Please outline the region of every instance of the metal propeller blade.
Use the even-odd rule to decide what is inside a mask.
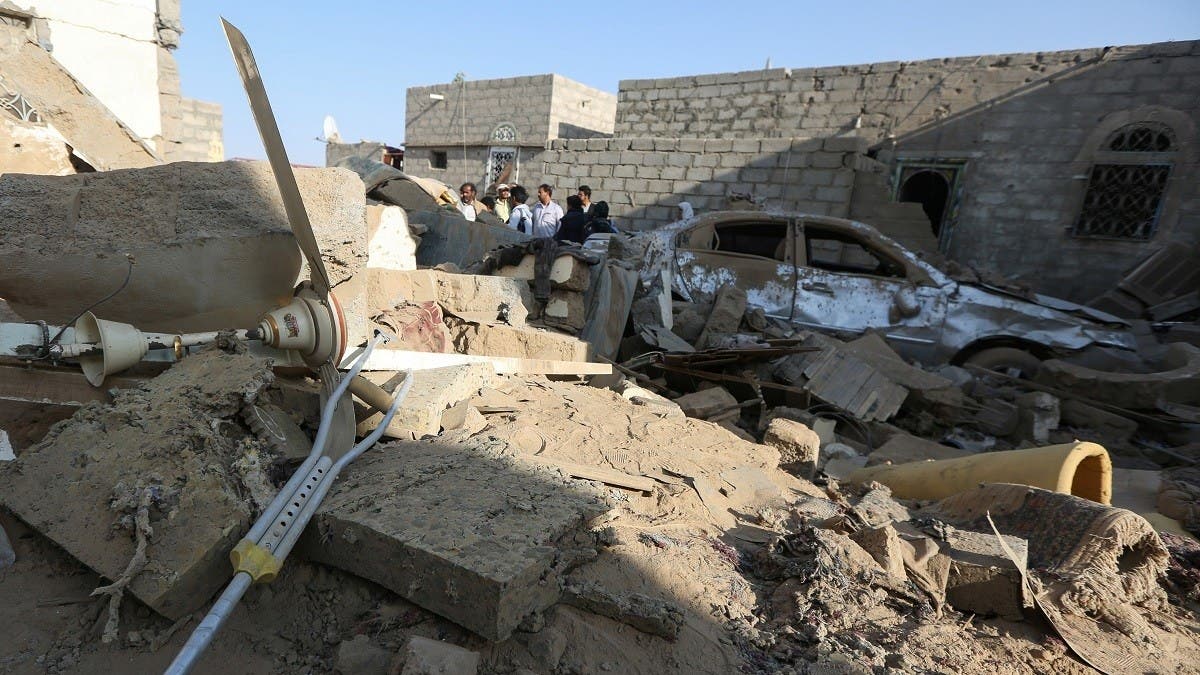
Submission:
[[[314,234],[263,83],[251,49],[242,32],[222,17],[222,24],[236,64],[249,100],[250,106],[280,192],[288,220],[301,249],[308,261],[311,280],[314,288],[323,299],[330,293],[331,285],[321,257],[320,249]]]

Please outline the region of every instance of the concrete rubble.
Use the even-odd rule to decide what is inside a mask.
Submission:
[[[356,155],[335,168],[297,170],[300,188],[346,321],[350,356],[376,328],[396,338],[374,352],[361,377],[390,393],[411,377],[409,395],[375,446],[342,472],[275,581],[253,587],[197,671],[390,673],[1083,672],[1089,664],[1114,673],[1112,655],[1127,650],[1146,671],[1181,672],[1199,660],[1200,494],[1200,350],[1146,324],[1136,352],[1040,353],[1034,372],[1005,352],[923,361],[890,328],[913,318],[911,287],[889,296],[888,324],[857,330],[816,330],[748,276],[694,277],[705,293],[681,294],[673,268],[648,269],[665,254],[658,236],[620,232],[578,245],[533,239],[497,224],[462,219],[451,187]],[[14,457],[0,464],[0,549],[0,619],[17,633],[0,654],[0,670],[159,670],[230,577],[229,552],[309,451],[319,424],[320,384],[294,362],[272,362],[250,342],[226,333],[212,345],[143,362],[92,389],[68,361],[19,359],[0,351],[0,433]],[[258,162],[164,165],[73,176],[0,176],[0,341],[32,321],[63,322],[113,288],[135,258],[130,284],[96,312],[145,330],[247,329],[308,276],[268,169]],[[1179,262],[1175,251],[1140,266],[1098,304],[1187,323],[1192,290],[1148,283]],[[383,414],[356,389],[354,431],[361,439],[381,425]],[[909,209],[878,209],[901,213],[907,239],[936,249]],[[1024,327],[1033,337],[1063,330],[1060,318]],[[837,301],[851,313],[879,299],[871,294]],[[785,301],[820,303],[826,287]],[[768,282],[796,273],[772,262]]]

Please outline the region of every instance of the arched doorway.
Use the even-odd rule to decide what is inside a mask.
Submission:
[[[951,191],[950,181],[940,171],[933,169],[923,169],[912,172],[902,183],[898,201],[920,203],[931,224],[933,235],[940,237],[942,227],[948,208]]]

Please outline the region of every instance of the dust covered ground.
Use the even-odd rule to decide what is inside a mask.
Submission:
[[[194,672],[204,673],[387,672],[410,635],[422,635],[481,652],[481,673],[867,673],[1092,673],[1031,608],[1022,622],[968,615],[936,602],[910,581],[890,575],[840,528],[862,511],[861,490],[815,484],[778,469],[779,455],[773,448],[745,441],[716,424],[684,417],[652,402],[632,403],[611,390],[538,378],[509,378],[496,388],[483,390],[472,402],[489,413],[437,440],[503,441],[520,455],[599,466],[656,480],[648,493],[591,483],[613,508],[589,526],[583,545],[595,551],[568,575],[568,587],[584,590],[529,618],[510,639],[494,645],[374,584],[336,570],[292,557],[275,583],[253,587]],[[0,650],[0,673],[158,672],[168,664],[198,620],[196,612],[173,623],[127,594],[122,602],[117,640],[103,643],[108,601],[88,594],[109,582],[6,512],[0,515],[18,556],[15,565],[0,572],[0,620],[6,631]],[[1138,610],[1153,627],[1157,658],[1138,667],[1143,672],[1200,673],[1200,627],[1195,596],[1173,587],[1168,604]],[[607,606],[585,589],[599,589],[619,607]],[[388,444],[370,452],[398,452],[403,444]],[[37,488],[52,492],[67,486],[47,484]],[[109,536],[131,538],[129,531],[114,530]]]

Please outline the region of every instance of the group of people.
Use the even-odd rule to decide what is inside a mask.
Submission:
[[[497,196],[476,200],[476,185],[468,182],[460,186],[460,201],[457,208],[467,220],[483,220],[481,214],[490,213],[511,228],[538,238],[553,238],[560,242],[583,243],[591,234],[617,232],[610,221],[608,204],[603,201],[591,202],[591,187],[584,185],[579,187],[574,195],[568,196],[566,213],[552,198],[554,189],[546,183],[537,188],[537,199],[531,208],[527,190],[519,185],[498,184],[496,188]]]

